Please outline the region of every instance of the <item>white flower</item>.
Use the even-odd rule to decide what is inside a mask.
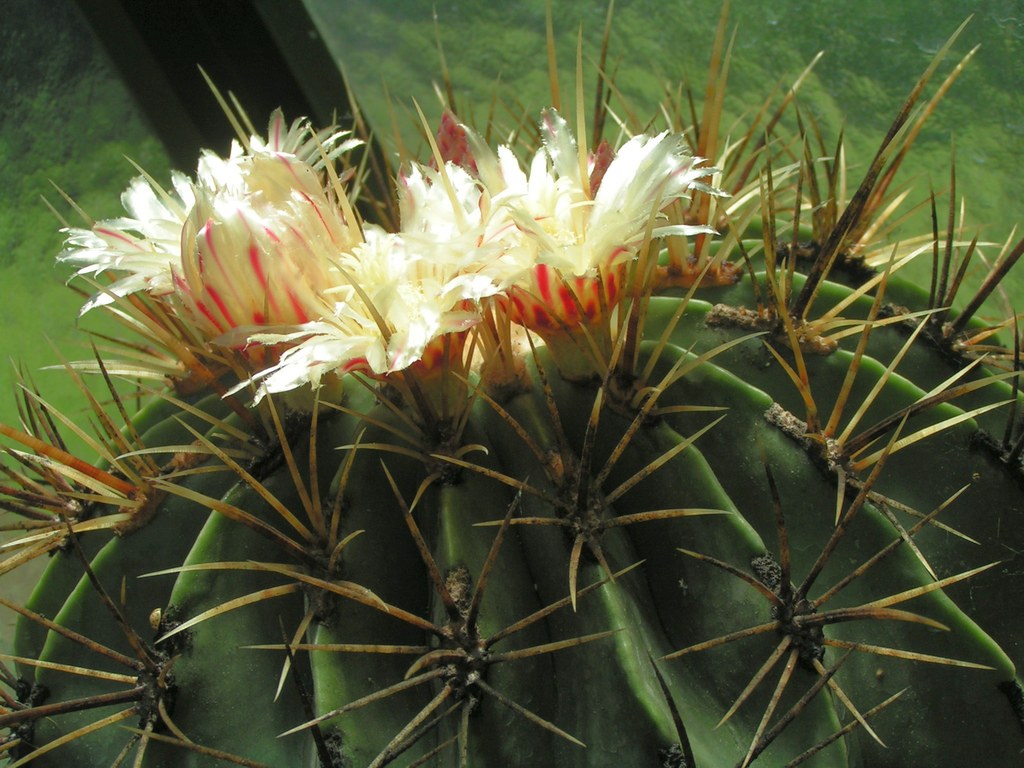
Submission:
[[[210,337],[225,335],[221,341],[238,344],[254,326],[296,326],[316,319],[328,310],[323,293],[341,279],[330,263],[340,253],[352,247],[358,231],[348,225],[334,201],[329,198],[312,166],[287,152],[254,148],[249,152],[236,152],[226,160],[204,152],[195,186],[196,201],[183,230],[179,286],[182,301]]]
[[[526,172],[507,146],[492,152],[476,137],[471,136],[481,184],[491,193],[493,206],[506,209],[517,231],[504,233],[509,274],[519,271],[510,294],[520,322],[554,328],[577,325],[583,315],[592,316],[615,303],[621,286],[621,267],[635,257],[646,236],[651,217],[656,216],[651,237],[709,232],[709,228],[667,224],[661,211],[672,201],[685,196],[712,170],[698,167],[702,160],[686,155],[681,137],[666,132],[653,137],[642,135],[630,139],[611,156],[606,152],[589,157],[582,168],[576,142],[565,120],[555,110],[546,110],[541,121],[542,150],[534,156]]]
[[[359,287],[358,292],[349,285],[346,291],[351,298],[345,303],[347,308],[358,308],[373,324],[377,333],[363,353],[369,369],[377,375],[401,370],[421,359],[428,344],[445,333],[463,330],[476,319],[463,309],[463,299],[472,298],[465,286],[473,284],[455,270],[430,261],[403,234],[390,234],[374,228],[367,230],[367,242],[341,260],[341,265],[351,283]]]
[[[340,257],[338,264],[345,281],[327,292],[334,301],[334,313],[315,322],[305,324],[290,334],[253,334],[249,341],[265,344],[295,343],[295,347],[284,352],[279,363],[256,377],[262,384],[262,392],[283,392],[305,383],[317,386],[325,372],[361,369],[378,376],[403,370],[424,358],[430,345],[445,334],[465,331],[479,320],[479,313],[472,308],[476,282],[458,274],[446,275],[412,251],[402,235],[387,233],[375,227],[366,227],[366,241]]]
[[[166,294],[173,289],[172,268],[180,261],[180,245],[182,226],[188,211],[195,202],[190,180],[184,174],[174,173],[172,177],[173,192],[165,191],[156,186],[152,179],[140,176],[134,179],[120,198],[128,217],[97,222],[92,229],[68,228],[65,249],[58,257],[59,261],[78,266],[76,276],[95,276],[108,270],[122,275],[83,305],[82,312],[113,302],[117,298],[145,289],[156,295]]]
[[[250,325],[305,323],[321,312],[320,292],[337,281],[330,276],[329,260],[356,240],[355,227],[347,224],[322,185],[318,171],[327,162],[360,142],[345,139],[346,133],[313,132],[307,121],[297,120],[287,127],[279,110],[272,115],[266,138],[252,136],[245,147],[234,141],[228,159],[204,151],[195,183],[180,173],[172,175],[173,192],[162,191],[144,176],[134,180],[121,198],[129,217],[99,222],[91,230],[71,229],[61,260],[78,266],[77,276],[113,272],[116,280],[86,304],[83,311],[112,302],[114,298],[145,290],[185,309],[210,338]],[[238,333],[224,341],[238,342]]]
[[[463,167],[448,161],[441,171],[415,163],[399,179],[398,193],[401,221],[400,233],[412,260],[416,265],[414,279],[427,276],[460,285],[462,298],[476,301],[500,291],[514,275],[509,270],[507,233],[516,230],[508,208],[493,205],[488,190]]]
[[[364,227],[364,241],[338,256],[335,264],[342,279],[326,293],[335,306],[331,315],[287,335],[255,333],[249,340],[260,343],[297,342],[295,347],[285,352],[276,366],[258,376],[263,392],[283,392],[307,381],[316,386],[326,371],[361,368],[376,376],[399,372],[420,361],[428,365],[447,334],[461,334],[480,321],[479,301],[500,292],[503,243],[486,239],[491,205],[479,183],[462,168],[448,162],[441,171],[414,164],[400,177],[398,190],[402,227],[396,234],[371,226]]]
[[[674,200],[687,195],[710,170],[698,167],[702,161],[685,153],[681,137],[665,132],[655,136],[637,135],[619,148],[603,172],[597,191],[592,194],[590,177],[594,170],[594,157],[589,159],[585,184],[576,142],[565,120],[554,110],[545,111],[541,124],[543,149],[534,156],[527,175],[509,150],[503,147],[489,163],[477,158],[482,181],[492,192],[495,205],[508,205],[517,224],[534,247],[536,262],[555,266],[567,276],[593,276],[597,269],[614,266],[633,257],[644,239],[649,219]],[[662,224],[653,230],[653,238],[668,235],[690,235],[710,230],[704,227]]]

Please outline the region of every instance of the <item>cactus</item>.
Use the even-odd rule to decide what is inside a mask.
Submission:
[[[367,199],[359,135],[272,120],[263,138],[233,109],[240,141],[228,159],[205,153],[195,180],[176,175],[169,191],[143,176],[124,195],[130,217],[70,231],[64,255],[95,292],[85,307],[113,313],[127,336],[66,371],[99,374],[107,395],[81,387],[94,419],[94,433],[63,415],[26,383],[20,428],[0,426],[8,443],[2,504],[19,536],[4,546],[1,574],[48,555],[49,565],[26,606],[0,600],[20,617],[12,654],[3,655],[2,755],[11,765],[498,766],[1015,765],[1024,747],[1024,696],[1014,666],[1024,655],[1019,589],[1024,538],[1024,427],[1018,415],[1020,348],[1015,319],[982,323],[981,310],[1024,249],[1024,241],[1000,248],[986,281],[965,301],[964,275],[987,245],[960,239],[953,201],[945,217],[932,196],[933,232],[898,243],[892,236],[891,180],[926,117],[962,67],[957,64],[923,109],[917,109],[955,36],[914,88],[854,194],[844,200],[842,156],[801,121],[796,139],[758,141],[763,125],[727,144],[713,102],[691,128],[637,136],[615,148],[600,138],[608,107],[600,101],[588,142],[553,109],[513,147],[497,150],[448,111],[429,142],[431,162],[402,164],[397,202]],[[934,263],[927,290],[899,274],[915,257]],[[86,440],[96,458],[73,457],[60,436],[65,429]],[[722,18],[709,87],[723,89]],[[769,125],[794,105],[789,92]]]

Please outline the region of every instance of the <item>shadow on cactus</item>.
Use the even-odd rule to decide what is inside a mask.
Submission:
[[[557,87],[536,125],[513,104],[478,130],[464,124],[450,87],[440,127],[423,126],[424,154],[400,158],[395,201],[367,197],[374,172],[366,128],[318,131],[275,113],[264,136],[222,98],[239,137],[228,158],[204,151],[194,178],[175,174],[169,189],[143,173],[125,192],[126,217],[67,228],[66,260],[90,296],[83,311],[112,313],[124,336],[94,339],[94,359],[61,365],[80,386],[91,425],[59,413],[27,379],[19,390],[22,424],[4,427],[3,527],[18,533],[2,547],[1,574],[47,555],[48,568],[25,606],[1,601],[20,616],[13,650],[0,665],[0,757],[12,766],[347,766],[497,765],[660,766],[1018,764],[1024,745],[1024,698],[1014,665],[1024,657],[1019,599],[1024,545],[1024,419],[1020,418],[1018,317],[1000,312],[1000,282],[1024,251],[962,236],[952,162],[948,203],[931,194],[932,232],[897,238],[907,197],[892,181],[920,129],[971,56],[948,68],[957,31],[915,86],[851,196],[842,141],[827,141],[797,103],[797,83],[727,139],[720,112],[729,60],[722,14],[702,112],[691,97],[667,101],[649,121],[605,79],[609,34],[597,57],[599,99],[587,128],[579,73],[574,121],[562,117]],[[917,258],[933,264],[929,286],[904,281],[900,270]],[[991,266],[978,291],[964,298],[967,272],[982,261]],[[61,435],[82,437],[95,456],[72,456]],[[110,397],[92,395],[84,376],[99,376]]]

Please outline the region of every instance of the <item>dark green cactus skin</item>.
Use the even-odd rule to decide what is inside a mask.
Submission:
[[[279,739],[279,734],[399,683],[428,648],[465,647],[465,641],[425,630],[427,623],[463,630],[479,653],[471,663],[455,654],[413,670],[413,676],[440,669],[432,679],[323,721],[321,750],[338,766],[368,766],[412,723],[392,764],[460,765],[671,766],[733,766],[743,762],[785,664],[785,657],[727,723],[714,727],[783,638],[779,629],[669,659],[676,650],[774,620],[769,600],[740,578],[679,550],[714,557],[758,579],[783,558],[766,466],[774,479],[792,561],[791,582],[800,584],[835,531],[837,477],[808,443],[765,416],[775,405],[800,420],[805,412],[799,393],[760,337],[748,338],[695,367],[666,389],[658,404],[725,409],[679,411],[645,421],[598,489],[597,478],[633,417],[604,407],[592,446],[584,441],[598,387],[561,380],[543,351],[528,364],[534,386],[499,405],[547,456],[584,463],[598,520],[658,510],[702,507],[722,512],[606,527],[596,538],[612,571],[640,565],[593,589],[607,575],[586,546],[579,557],[577,606],[565,605],[490,644],[490,637],[569,595],[573,537],[554,524],[495,525],[514,502],[513,519],[562,516],[547,498],[566,494],[492,403],[476,400],[463,442],[483,447],[464,458],[550,495],[522,492],[478,471],[451,465],[417,498],[430,466],[403,455],[363,445],[397,441],[384,425],[402,424],[357,383],[345,388],[348,412],[322,411],[316,428],[317,467],[309,468],[309,432],[295,415],[287,432],[301,476],[315,476],[327,510],[341,493],[337,539],[355,532],[332,571],[302,563],[269,537],[184,496],[169,494],[148,524],[121,537],[99,532],[78,537],[93,574],[113,597],[125,590],[125,617],[169,678],[165,706],[177,727],[195,743],[267,766],[318,766],[321,760],[309,728]],[[1005,408],[954,425],[890,457],[873,490],[926,514],[969,486],[937,519],[977,541],[976,545],[929,525],[913,538],[939,580],[994,561],[998,565],[965,581],[897,605],[946,625],[948,632],[906,621],[867,619],[827,624],[825,638],[969,661],[992,669],[963,669],[854,650],[833,678],[862,713],[905,688],[903,696],[869,720],[884,748],[859,725],[807,761],[819,766],[1019,765],[1024,744],[1014,681],[1024,642],[1024,497],[1020,464],[1009,466],[990,446],[1005,424]],[[35,720],[15,756],[135,705],[124,719],[36,757],[33,766],[132,764],[122,753],[136,729],[158,718],[153,698]],[[56,554],[28,607],[133,659],[136,654],[69,548]],[[750,332],[707,322],[713,303],[753,306],[752,280],[747,277],[734,288],[700,290],[671,332],[653,375]],[[756,765],[784,765],[855,720],[826,686],[758,756]],[[952,375],[955,363],[922,338],[874,399],[864,425],[886,418]],[[899,536],[875,500],[859,509],[809,594],[816,597]],[[825,605],[856,607],[935,581],[905,543]],[[212,456],[205,472],[181,481],[195,491],[245,510],[294,538],[294,532],[254,488]],[[18,629],[16,655],[146,677],[26,619]],[[831,355],[805,357],[815,402],[828,414],[859,338],[852,335]],[[123,690],[123,684],[23,666],[19,672],[54,702]],[[894,325],[873,330],[851,402],[859,405],[909,334],[906,326]],[[301,520],[303,505],[278,445],[270,445],[249,471]],[[1015,395],[1007,382],[997,382],[913,418],[903,433]],[[177,407],[157,401],[145,415],[147,446],[188,443]],[[797,660],[768,730],[821,678],[813,668],[813,636]],[[217,757],[165,743],[149,742],[144,766],[215,765]],[[288,642],[412,647],[408,653],[296,648],[292,668],[277,693],[286,651],[249,648]],[[445,607],[403,514],[399,495],[412,513],[437,570],[454,594],[456,617]],[[221,614],[161,641],[175,623],[262,588],[276,595]],[[642,354],[648,355],[683,298],[651,299]],[[308,575],[305,584],[281,572],[228,569],[145,575],[171,568],[221,562],[278,564]],[[609,505],[602,498],[720,416],[721,420]],[[480,600],[477,621],[459,624],[497,535],[503,536]],[[327,592],[317,580],[356,583],[388,605]],[[521,658],[501,658],[504,653],[577,638],[590,641]],[[846,297],[850,289],[829,283],[816,299],[823,308]],[[579,745],[526,717],[505,698],[587,745]],[[871,299],[854,301],[843,316],[866,317]],[[835,665],[845,650],[824,645],[823,667]],[[535,372],[538,364],[550,384],[557,420]],[[314,562],[325,563],[316,538],[304,543]],[[907,529],[917,520],[893,507],[892,514]],[[163,625],[150,627],[152,610],[162,609]],[[307,613],[310,621],[302,638],[293,637]],[[211,397],[199,407],[224,409]],[[851,484],[843,508],[857,496]]]

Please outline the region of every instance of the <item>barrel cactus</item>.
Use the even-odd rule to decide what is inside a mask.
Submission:
[[[92,289],[86,310],[110,312],[126,329],[123,340],[101,339],[94,360],[64,364],[70,377],[98,374],[106,395],[82,386],[94,424],[77,425],[26,384],[20,426],[0,426],[8,445],[2,506],[18,536],[3,546],[2,573],[48,555],[47,569],[25,605],[1,599],[20,618],[11,653],[3,656],[2,754],[12,766],[459,766],[1018,765],[1024,748],[1024,696],[1014,666],[1024,655],[1021,587],[1024,522],[1019,336],[1014,318],[983,322],[1024,242],[994,248],[960,233],[955,206],[931,199],[933,232],[896,241],[891,179],[926,117],[961,69],[932,84],[952,40],[917,84],[852,196],[845,197],[843,154],[800,118],[795,137],[772,135],[794,92],[744,134],[726,141],[715,98],[689,126],[669,104],[664,132],[625,125],[621,140],[602,140],[604,101],[587,136],[580,106],[574,130],[554,107],[499,147],[448,110],[420,162],[406,160],[397,171],[397,201],[367,198],[360,132],[324,131],[274,115],[264,136],[232,109],[240,135],[228,158],[204,152],[195,177],[174,176],[170,189],[143,175],[123,195],[127,216],[68,231],[64,259]],[[991,270],[975,294],[965,297],[964,276],[988,249]],[[933,265],[925,287],[901,276],[915,258]],[[725,86],[720,33],[708,93]],[[74,457],[60,435],[78,435],[96,456]]]

